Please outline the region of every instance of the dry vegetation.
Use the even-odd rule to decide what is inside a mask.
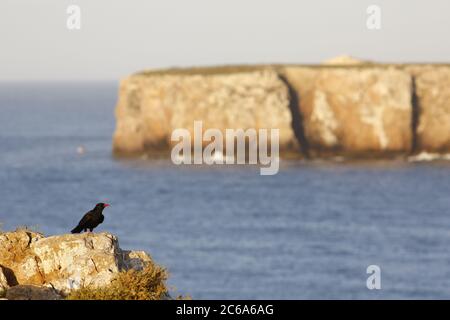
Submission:
[[[71,292],[67,298],[70,300],[160,300],[166,298],[168,295],[168,289],[165,282],[167,280],[168,274],[165,269],[157,265],[151,263],[142,270],[141,271],[131,270],[124,272],[122,272],[113,280],[109,286],[101,288],[91,288],[88,286]]]
[[[260,71],[265,69],[270,68],[276,67],[276,65],[222,65],[224,66],[204,67],[178,68],[164,69],[149,70],[145,70],[141,72],[136,73],[136,75],[144,76],[167,75],[186,75],[184,76],[193,75],[223,75],[241,73]]]
[[[246,65],[231,65],[213,66],[177,68],[146,70],[135,73],[135,75],[142,76],[178,75],[183,75],[187,76],[192,75],[201,75],[205,76],[210,75],[224,75],[260,71],[266,69],[273,69],[281,73],[286,68],[293,68],[297,67],[302,68],[325,69],[333,69],[337,68],[340,69],[344,68],[349,69],[382,68],[390,68],[394,67],[400,69],[404,69],[414,64],[411,63],[378,63],[367,61],[362,61],[358,64],[349,65],[335,64],[268,64]],[[423,65],[446,66],[450,66],[450,64],[442,63],[414,63],[416,64]]]
[[[168,273],[166,269],[150,261],[142,270],[136,270],[132,269],[118,273],[108,286],[98,288],[92,287],[88,285],[72,292],[65,298],[69,300],[153,300],[172,299],[169,295],[169,289],[166,283],[168,277]],[[14,244],[16,251],[7,253],[0,251],[0,258],[5,258],[9,254],[20,260],[21,256],[28,255],[28,247],[21,246],[17,240]],[[17,228],[15,232],[31,232],[29,226],[22,226]],[[176,299],[190,299],[190,297],[177,296]],[[4,298],[5,292],[0,292],[0,298]]]
[[[14,232],[18,232],[22,231],[27,232],[31,232],[40,234],[44,236],[44,234],[40,229],[38,225],[30,225],[32,226],[25,225],[21,225],[15,228]]]

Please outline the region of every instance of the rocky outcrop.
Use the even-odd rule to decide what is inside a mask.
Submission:
[[[5,275],[7,286],[11,288],[7,292],[18,285],[32,285],[51,288],[59,294],[65,295],[74,289],[86,286],[94,288],[108,285],[117,273],[131,269],[141,270],[146,264],[153,262],[145,252],[139,251],[125,251],[120,248],[116,237],[108,233],[98,233],[71,234],[47,237],[40,234],[26,230],[0,234],[0,265]],[[35,288],[27,287],[22,287],[21,292],[25,291],[36,292]]]
[[[114,150],[118,153],[137,153],[148,150],[152,151],[165,150],[171,145],[171,135],[173,130],[179,128],[188,128],[193,140],[193,125],[196,120],[203,121],[203,130],[210,128],[220,129],[225,136],[225,129],[265,129],[276,128],[280,130],[280,150],[294,149],[297,145],[291,125],[292,121],[289,105],[288,89],[273,68],[250,68],[236,72],[224,68],[212,71],[206,69],[193,72],[151,73],[134,75],[121,82],[119,99],[116,111],[117,125],[114,137]]]
[[[57,291],[51,288],[32,285],[17,285],[10,288],[6,293],[6,299],[9,300],[61,300],[62,296],[56,292]]]
[[[172,70],[145,72],[130,76],[121,82],[119,100],[116,111],[117,125],[114,137],[114,149],[117,154],[149,153],[162,152],[169,157],[171,148],[170,135],[175,128],[186,128],[192,133],[194,120],[202,120],[205,128],[232,129],[280,128],[280,155],[293,151],[312,156],[340,155],[360,157],[384,157],[394,155],[408,155],[424,151],[444,153],[450,151],[450,65],[424,65],[378,64],[345,56],[332,59],[321,65],[300,66],[302,65],[211,68]]]

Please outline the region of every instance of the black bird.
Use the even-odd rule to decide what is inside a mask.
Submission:
[[[72,230],[71,229],[71,233],[81,233],[79,232],[90,230],[88,231],[92,232],[94,228],[95,228],[104,221],[104,217],[102,213],[104,209],[110,205],[106,203],[99,203],[97,204],[96,204],[95,208],[85,214],[76,227]]]

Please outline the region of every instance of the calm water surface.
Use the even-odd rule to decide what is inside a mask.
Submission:
[[[0,88],[0,221],[6,231],[20,225],[34,226],[48,235],[68,232],[97,201],[108,200],[113,206],[106,211],[106,221],[95,231],[108,231],[118,235],[123,248],[148,250],[156,261],[168,268],[171,274],[170,284],[183,294],[190,294],[193,298],[284,299],[319,298],[450,298],[450,165],[446,163],[377,162],[373,163],[283,162],[279,174],[272,176],[260,176],[257,168],[233,166],[227,167],[178,167],[165,160],[117,160],[111,156],[111,139],[114,128],[114,106],[118,95],[115,83],[55,84],[2,84]],[[370,291],[366,288],[366,267],[372,264],[380,265],[382,272],[382,289]],[[84,146],[86,153],[82,156],[77,153],[77,146]]]

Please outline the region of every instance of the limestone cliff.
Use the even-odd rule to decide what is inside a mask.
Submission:
[[[414,66],[409,66],[405,69],[413,76],[415,87],[415,97],[417,105],[417,126],[416,131],[417,147],[419,151],[436,152],[441,152],[445,153],[450,151],[450,66],[446,65],[416,65]]]
[[[341,153],[359,155],[378,153],[391,153],[408,152],[411,147],[412,136],[411,127],[412,116],[411,93],[411,76],[406,72],[393,67],[385,68],[370,67],[362,68],[348,68],[342,67],[326,68],[287,67],[283,71],[291,84],[299,96],[298,108],[302,116],[304,132],[310,151],[314,153]]]
[[[73,234],[45,237],[41,234],[25,230],[13,232],[0,233],[0,291],[10,290],[16,287],[12,292],[28,292],[32,294],[43,291],[36,289],[44,287],[52,289],[54,293],[64,295],[75,289],[86,287],[97,288],[108,285],[119,272],[132,269],[141,270],[146,265],[152,263],[151,258],[143,251],[125,251],[120,248],[116,237],[108,233],[96,233]]]
[[[145,72],[130,76],[121,82],[119,98],[116,111],[117,125],[114,137],[114,149],[117,154],[164,152],[169,157],[171,131],[178,128],[192,129],[194,120],[202,120],[205,128],[231,129],[264,128],[280,128],[280,151],[282,155],[294,151],[301,155],[317,156],[340,155],[359,157],[384,157],[394,155],[407,155],[424,151],[450,153],[450,65],[424,65],[380,64],[343,57],[329,61],[323,65],[284,65],[187,69],[180,69]]]
[[[296,141],[291,126],[292,121],[289,105],[288,89],[275,71],[270,68],[251,68],[234,72],[230,71],[225,68],[211,72],[199,70],[191,73],[181,71],[177,72],[140,74],[129,77],[121,82],[119,100],[116,111],[117,127],[114,136],[114,150],[119,153],[134,153],[146,150],[164,150],[171,146],[171,134],[174,129],[185,128],[189,130],[193,139],[193,122],[200,119],[203,123],[203,130],[210,128],[220,129],[224,133],[226,128],[246,129],[250,128],[259,129],[279,128],[280,132],[280,149],[295,149]]]

